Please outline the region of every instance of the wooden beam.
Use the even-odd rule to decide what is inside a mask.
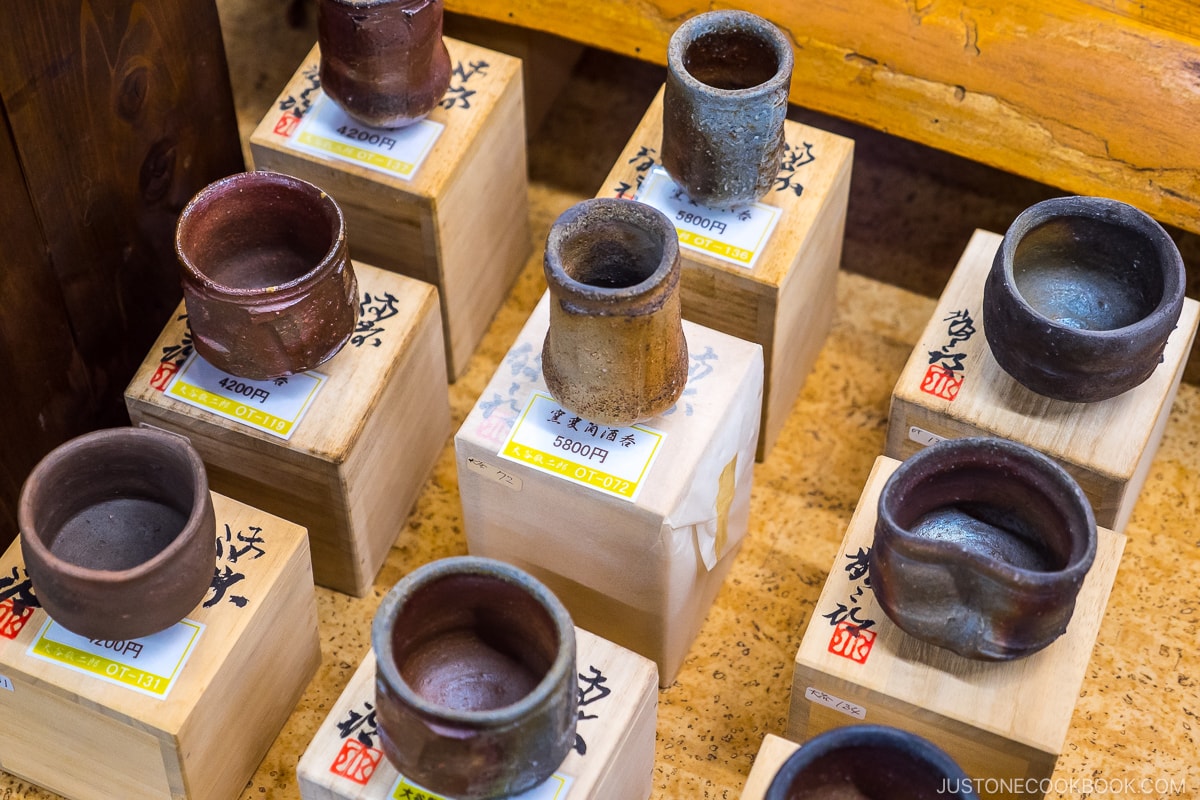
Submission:
[[[1108,196],[1136,205],[1162,221],[1200,233],[1200,141],[1194,131],[1200,108],[1200,21],[1189,9],[1189,0],[922,0],[742,0],[736,5],[775,21],[792,41],[796,55],[791,102],[907,138],[1077,193]],[[685,19],[708,8],[689,0],[532,0],[519,4],[490,0],[446,0],[449,10],[532,28],[661,64],[671,32]]]

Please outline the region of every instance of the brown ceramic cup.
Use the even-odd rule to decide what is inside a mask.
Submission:
[[[1065,197],[1040,202],[1021,213],[1007,231],[986,280],[983,301],[984,333],[997,363],[1018,382],[1042,396],[1072,402],[1098,402],[1123,393],[1146,381],[1160,362],[1168,339],[1182,312],[1186,279],[1183,261],[1173,241],[1156,221],[1132,206],[1100,197]]]
[[[352,335],[357,321],[357,283],[350,260],[342,211],[330,196],[316,186],[285,174],[259,171],[232,175],[208,185],[186,205],[176,228],[176,251],[181,265],[184,297],[195,349],[206,360],[223,371],[248,379],[265,380],[310,370],[335,355]]]
[[[869,561],[871,587],[887,616],[909,635],[977,660],[1008,660],[1027,656],[1049,645],[1066,630],[1074,609],[1076,596],[1095,557],[1097,534],[1091,505],[1076,482],[1055,462],[1026,446],[1005,439],[981,437],[942,441],[903,461],[886,483],[879,498],[874,542]]]
[[[764,800],[830,800],[862,798],[885,798],[892,800],[976,800],[975,785],[953,759],[929,740],[904,730],[882,725],[849,725],[824,732],[804,743],[780,767],[765,793]]]
[[[662,158],[665,169],[693,200],[711,207],[730,207],[752,203],[767,193],[777,176],[785,148],[784,129],[794,58],[790,44],[777,27],[759,16],[740,10],[721,10],[701,14],[686,21],[672,34],[667,51],[668,68],[663,110]]]
[[[440,560],[419,568],[400,581],[384,599],[373,621],[372,643],[376,658],[376,716],[383,752],[402,774],[432,791],[462,800],[482,800],[518,794],[545,781],[559,766],[574,744],[578,697],[574,627],[562,603],[540,582],[513,566],[485,558],[461,557]]]
[[[543,373],[551,395],[566,408],[590,420],[607,425],[627,425],[662,413],[673,405],[686,387],[689,358],[681,321],[679,244],[675,228],[661,212],[642,203],[613,199],[591,199],[574,205],[557,218],[549,233],[544,260],[544,270],[551,298],[549,328],[543,345]]]
[[[53,620],[79,635],[97,639],[126,640],[150,635],[177,623],[198,605],[212,582],[216,557],[215,519],[204,466],[199,454],[184,437],[149,429],[117,428],[94,432],[68,441],[45,456],[25,481],[19,503],[20,543],[25,564],[39,602]]]
[[[320,78],[323,91],[353,118],[369,126],[380,128],[399,128],[416,122],[428,115],[442,99],[449,86],[451,74],[450,58],[442,38],[443,0],[318,0],[318,38],[320,54]]]

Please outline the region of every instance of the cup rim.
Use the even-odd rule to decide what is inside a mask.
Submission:
[[[372,649],[376,657],[376,669],[403,703],[428,720],[459,725],[470,728],[496,728],[518,723],[536,709],[545,705],[567,680],[573,691],[576,650],[574,627],[569,614],[559,599],[543,584],[528,573],[504,562],[476,556],[457,556],[438,560],[417,568],[395,584],[382,601],[373,620],[371,632]],[[464,575],[476,575],[503,581],[528,593],[547,611],[558,633],[559,645],[555,658],[544,675],[530,692],[512,704],[482,711],[459,710],[431,702],[416,692],[402,676],[394,658],[392,632],[395,620],[406,596],[426,586],[446,578]]]
[[[209,486],[203,459],[184,436],[149,428],[117,427],[91,432],[67,441],[43,457],[27,477],[18,503],[18,522],[22,546],[32,549],[37,557],[54,571],[76,580],[114,585],[138,580],[163,568],[189,547],[190,536],[183,535],[186,531],[196,530],[207,514]],[[33,503],[36,496],[31,486],[44,484],[44,475],[66,460],[80,458],[96,452],[110,442],[135,441],[140,439],[186,460],[192,480],[192,501],[190,513],[180,531],[167,546],[147,560],[123,570],[106,570],[89,567],[65,560],[54,554],[42,539],[34,518]]]
[[[714,97],[734,99],[771,92],[782,83],[789,84],[794,66],[794,55],[790,44],[778,26],[761,16],[739,9],[719,9],[696,15],[683,22],[670,37],[667,50],[667,61],[670,74],[692,91],[710,94]],[[741,89],[722,89],[699,80],[685,66],[686,50],[699,38],[696,29],[714,23],[714,32],[739,31],[754,35],[770,45],[776,56],[777,66],[773,75],[759,84]]]
[[[219,179],[207,185],[191,198],[180,214],[175,228],[174,245],[177,259],[189,278],[213,293],[233,300],[284,299],[318,280],[320,276],[338,263],[338,253],[346,244],[346,223],[342,209],[329,193],[312,183],[284,173],[267,170],[253,170],[233,174]],[[225,194],[250,188],[276,186],[281,190],[304,194],[325,212],[336,227],[328,249],[309,270],[285,282],[269,286],[240,288],[228,286],[214,279],[201,269],[184,249],[183,238],[199,209]]]

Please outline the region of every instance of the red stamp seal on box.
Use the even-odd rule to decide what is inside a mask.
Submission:
[[[282,115],[276,123],[273,130],[274,134],[286,137],[290,137],[294,132],[300,121],[301,118],[289,112]]]
[[[342,747],[330,768],[331,772],[361,785],[366,785],[374,773],[383,756],[382,751],[365,745],[354,738],[348,738],[344,742]]]
[[[924,392],[952,402],[958,394],[964,378],[947,369],[939,364],[931,364],[921,382],[920,390]]]
[[[33,616],[34,607],[22,605],[18,611],[13,598],[8,598],[0,602],[0,637],[15,639],[28,621]]]
[[[864,630],[860,626],[845,622],[841,622],[836,625],[828,647],[828,651],[861,664],[866,662],[877,635],[874,631]]]
[[[149,381],[152,388],[160,392],[164,391],[174,375],[179,369],[179,364],[168,361],[164,361],[159,363],[154,374]]]

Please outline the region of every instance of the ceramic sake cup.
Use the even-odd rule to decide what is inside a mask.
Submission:
[[[216,556],[215,518],[204,465],[198,453],[184,437],[150,429],[116,428],[94,432],[68,441],[45,456],[24,482],[18,509],[22,555],[37,598],[52,619],[74,633],[94,639],[129,640],[153,634],[180,621],[201,602],[213,579]]]
[[[1096,554],[1097,534],[1092,508],[1080,487],[1057,463],[1028,447],[1005,439],[981,437],[941,441],[903,461],[886,483],[879,498],[874,541],[869,562],[871,586],[883,610],[898,627],[917,638],[978,660],[1008,660],[1027,656],[1049,645],[1066,630],[1080,588]]]
[[[373,621],[372,642],[377,660],[376,716],[383,752],[402,774],[434,792],[463,800],[481,800],[518,794],[544,782],[559,766],[574,744],[578,700],[574,627],[564,606],[547,588],[527,573],[503,562],[474,557],[443,559],[419,568],[400,581],[384,599]]]

